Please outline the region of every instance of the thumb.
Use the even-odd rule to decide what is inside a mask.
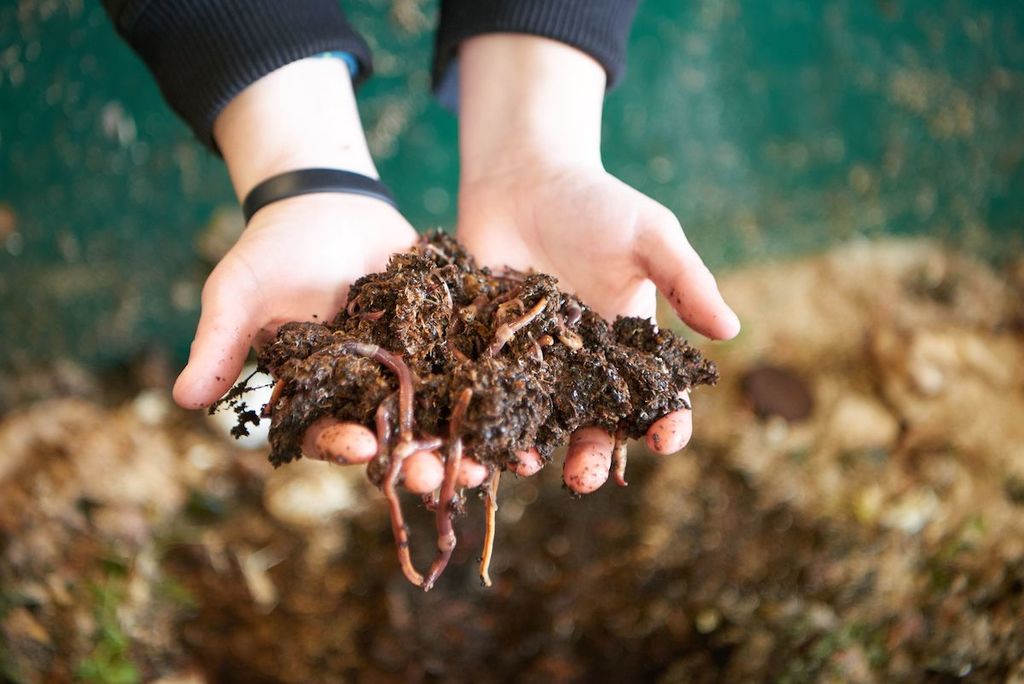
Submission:
[[[713,275],[687,240],[678,221],[670,211],[658,204],[645,215],[641,216],[637,255],[643,269],[683,321],[700,334],[712,339],[731,339],[740,332],[740,320],[724,300]]]
[[[258,292],[250,292],[236,279],[230,277],[230,271],[219,266],[209,277],[203,289],[201,315],[187,365],[178,377],[173,389],[174,400],[185,409],[196,409],[207,407],[226,393],[239,376],[254,338],[260,327],[258,316],[259,306],[250,302],[259,302]]]

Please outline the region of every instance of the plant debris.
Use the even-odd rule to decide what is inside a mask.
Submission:
[[[263,413],[271,416],[270,459],[277,466],[300,457],[303,436],[312,423],[325,416],[375,429],[379,451],[366,470],[371,481],[383,491],[390,504],[394,532],[404,572],[410,581],[429,590],[445,567],[456,542],[450,521],[462,502],[455,481],[463,450],[491,470],[486,482],[489,521],[493,521],[499,472],[518,462],[516,453],[535,447],[545,463],[578,427],[597,426],[616,436],[615,481],[625,485],[624,439],[642,437],[656,420],[688,405],[686,390],[717,382],[716,366],[681,339],[642,318],[620,317],[611,325],[574,296],[559,290],[553,276],[509,270],[498,273],[479,266],[452,237],[435,231],[408,252],[394,255],[385,271],[363,277],[351,286],[348,305],[329,324],[289,322],[259,354],[260,368],[276,379],[275,394]],[[435,503],[439,553],[426,578],[414,569],[409,556],[407,532],[396,491],[403,461],[415,452],[442,448],[446,474]],[[226,399],[235,403],[241,390],[237,387]],[[480,575],[488,584],[485,559]]]

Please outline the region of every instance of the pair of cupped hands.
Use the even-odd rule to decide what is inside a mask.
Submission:
[[[712,275],[688,241],[673,212],[604,171],[599,152],[600,106],[604,83],[589,65],[550,41],[524,46],[519,42],[471,41],[462,48],[460,106],[461,173],[456,236],[481,265],[530,269],[556,276],[562,289],[569,290],[607,319],[620,315],[654,317],[657,289],[689,327],[711,339],[728,339],[739,333],[739,320],[723,300]],[[265,343],[286,321],[329,320],[345,303],[349,285],[363,275],[383,270],[392,254],[410,249],[418,234],[399,211],[381,200],[356,195],[323,193],[300,196],[270,204],[256,213],[240,238],[211,273],[202,291],[202,312],[188,362],[174,386],[174,399],[187,409],[208,406],[223,395],[238,377],[250,347]],[[319,91],[317,106],[282,112],[309,94],[309,79],[320,80],[335,67],[318,62],[277,71],[236,97],[216,120],[214,132],[240,197],[267,175],[267,170],[317,165],[318,159],[255,153],[275,146],[264,122],[292,120],[283,135],[317,126],[318,111],[339,107],[353,117],[355,100],[334,101],[333,91]],[[530,59],[553,59],[575,79],[595,79],[597,105],[597,145],[575,143],[557,131],[524,131],[523,112],[529,117],[529,104],[520,99],[515,121],[502,122],[501,91],[488,100],[495,69],[516,69],[503,80],[506,90],[514,87],[519,69],[551,68],[551,63],[530,65]],[[583,427],[572,435],[563,466],[563,481],[578,494],[592,492],[607,479],[614,437],[599,427]],[[327,418],[317,422],[306,432],[304,455],[341,464],[364,464],[376,454],[376,437],[364,427]],[[660,418],[647,433],[648,448],[659,455],[682,450],[692,434],[692,411],[683,409]],[[442,483],[443,465],[438,453],[422,452],[409,457],[404,464],[404,487],[416,493],[430,492]],[[348,151],[347,168],[374,175],[355,112],[358,152],[353,163],[351,140],[339,140],[338,148]],[[487,478],[487,468],[467,454],[458,477],[461,486],[478,486]],[[543,464],[534,449],[519,453],[515,471],[522,476],[533,475]],[[537,92],[536,79],[530,79],[531,93],[550,100],[564,94]],[[266,144],[253,148],[254,129]],[[576,116],[576,128],[589,125]]]

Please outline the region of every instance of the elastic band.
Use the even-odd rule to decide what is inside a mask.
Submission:
[[[313,168],[289,171],[270,178],[260,183],[249,192],[241,205],[246,224],[258,210],[271,203],[296,196],[306,194],[329,192],[358,194],[379,199],[397,208],[397,204],[389,189],[380,181],[357,173],[337,169],[319,168]]]

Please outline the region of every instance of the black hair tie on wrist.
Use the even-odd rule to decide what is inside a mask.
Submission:
[[[356,194],[377,198],[397,208],[397,204],[389,189],[380,181],[354,172],[337,169],[321,168],[312,168],[289,171],[272,177],[256,185],[245,198],[241,206],[246,224],[258,210],[271,203],[303,194],[330,192]]]

